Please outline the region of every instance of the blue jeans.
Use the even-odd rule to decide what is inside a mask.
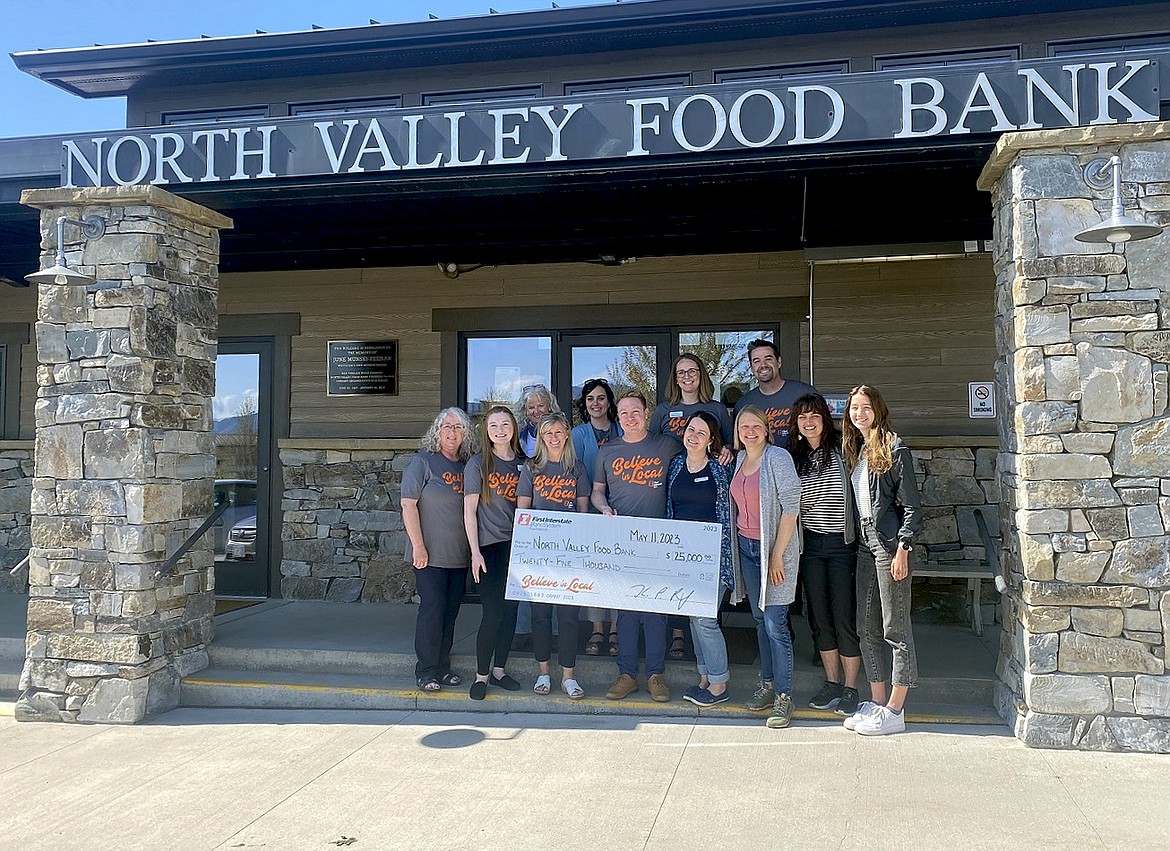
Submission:
[[[713,684],[727,683],[730,678],[726,642],[720,626],[718,618],[690,617],[690,625],[696,657],[698,673]]]
[[[617,615],[617,624],[619,651],[617,662],[620,674],[626,674],[637,679],[639,663],[639,631],[643,634],[645,641],[645,667],[647,676],[664,673],[667,645],[667,616],[663,614],[642,612],[619,611]]]
[[[741,536],[738,537],[741,568],[752,613],[757,625],[757,637],[760,655],[762,680],[773,683],[777,693],[791,696],[793,688],[794,664],[792,639],[788,629],[788,605],[768,605],[761,610],[760,590],[761,574],[761,542]]]

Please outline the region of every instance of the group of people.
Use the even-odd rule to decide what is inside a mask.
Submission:
[[[476,641],[477,669],[469,697],[481,701],[491,686],[517,691],[522,687],[505,669],[517,627],[517,603],[505,597],[514,512],[526,508],[718,523],[722,531],[719,577],[723,601],[747,598],[756,626],[760,665],[760,685],[745,703],[750,710],[768,712],[767,727],[786,728],[793,717],[793,638],[789,616],[801,580],[810,625],[826,679],[808,705],[843,715],[846,728],[868,736],[904,730],[903,707],[918,674],[910,618],[910,561],[921,512],[910,451],[891,428],[888,409],[877,389],[862,384],[850,391],[840,430],[825,399],[807,384],[782,377],[780,351],[770,340],[750,342],[747,356],[757,386],[737,400],[733,418],[715,394],[707,366],[694,354],[681,354],[673,364],[664,401],[652,410],[642,394],[632,391],[617,396],[602,377],[586,381],[576,407],[581,421],[575,429],[545,387],[529,388],[519,406],[524,426],[506,405],[489,408],[476,432],[464,410],[449,407],[438,414],[403,477],[401,499],[407,542],[406,560],[415,567],[420,602],[415,637],[418,687],[426,693],[463,683],[449,661],[454,628],[469,568],[482,600],[482,618]],[[592,655],[599,654],[609,620],[609,650],[617,659],[617,676],[605,697],[618,701],[639,689],[639,640],[645,644],[645,687],[654,701],[671,700],[664,674],[671,628],[666,615],[648,612],[591,610],[583,614],[594,629],[584,647]],[[560,690],[575,700],[586,694],[575,676],[582,613],[574,606],[531,603],[532,648],[540,670],[533,688],[538,695],[552,692],[551,655],[556,643]],[[682,697],[701,708],[729,701],[728,649],[717,617],[689,617],[699,679]],[[864,667],[871,699],[861,702],[857,686]]]

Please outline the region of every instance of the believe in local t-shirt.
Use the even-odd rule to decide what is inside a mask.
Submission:
[[[477,510],[477,523],[479,543],[483,546],[510,540],[512,536],[513,521],[516,508],[517,488],[526,459],[523,455],[517,455],[511,462],[494,457],[494,469],[489,476],[489,486],[492,496],[490,501],[485,501],[481,495]],[[464,492],[468,495],[482,494],[483,475],[482,470],[483,456],[481,452],[468,460],[465,470]]]
[[[463,523],[464,462],[450,460],[440,453],[421,451],[412,460],[402,475],[401,498],[417,500],[424,543],[428,556],[428,566],[452,569],[468,568],[470,563],[470,547]],[[413,561],[413,546],[407,535],[405,558],[408,564]]]
[[[563,462],[548,461],[540,470],[534,470],[531,463],[525,464],[521,473],[517,492],[519,496],[532,498],[532,509],[555,511],[577,511],[576,499],[589,496],[591,486],[590,479],[581,461],[576,461],[570,470],[566,470]]]
[[[656,407],[651,418],[649,430],[650,434],[672,434],[681,441],[683,435],[685,423],[694,412],[702,410],[711,413],[718,421],[722,439],[725,445],[731,445],[733,433],[731,420],[726,406],[715,400],[709,402],[688,404],[681,403],[673,404],[665,402]]]
[[[649,434],[639,442],[631,443],[624,437],[600,448],[595,465],[594,483],[605,482],[608,504],[621,516],[664,518],[666,514],[666,473],[671,459],[683,449],[680,442],[671,435]]]
[[[818,392],[810,384],[787,378],[779,391],[769,395],[765,394],[757,387],[745,393],[735,405],[736,416],[746,405],[755,405],[763,410],[768,422],[774,444],[787,449],[789,444],[788,437],[792,424],[792,408],[796,400],[804,395]]]

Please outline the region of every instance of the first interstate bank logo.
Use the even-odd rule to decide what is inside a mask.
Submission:
[[[535,528],[545,528],[557,525],[572,523],[572,518],[534,516],[525,512],[518,512],[516,516],[516,524],[519,526],[531,526]]]

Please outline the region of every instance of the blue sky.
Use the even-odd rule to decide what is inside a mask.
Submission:
[[[259,29],[274,32],[309,30],[314,23],[327,28],[366,25],[371,18],[386,23],[426,20],[429,12],[443,18],[488,14],[489,6],[503,13],[551,7],[551,0],[337,0],[327,3],[292,0],[277,2],[243,3],[238,0],[198,0],[191,2],[128,0],[59,0],[45,4],[24,0],[0,0],[0,47],[5,55],[29,50],[135,43],[147,41],[247,34]],[[26,136],[119,128],[124,126],[124,102],[120,99],[86,100],[66,93],[17,70],[8,56],[0,60],[0,137]],[[557,0],[559,6],[605,5],[594,0]]]

